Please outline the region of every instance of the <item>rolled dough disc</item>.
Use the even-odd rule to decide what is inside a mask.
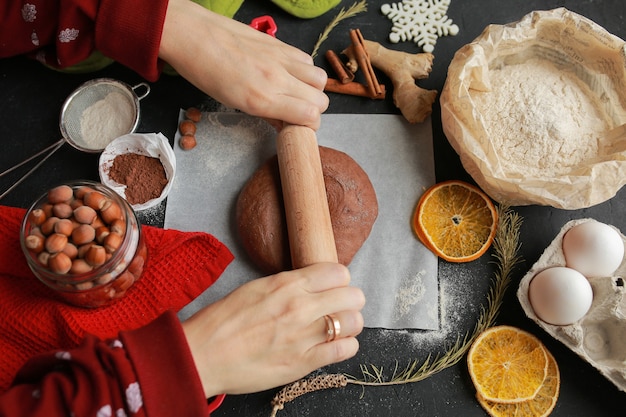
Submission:
[[[252,176],[244,186],[239,195],[236,206],[236,222],[241,243],[252,262],[264,272],[270,274],[292,269],[289,247],[277,155],[265,162]],[[378,205],[375,191],[365,171],[348,155],[335,149],[319,146],[320,154],[332,225],[339,262],[347,266],[369,235],[378,214]]]

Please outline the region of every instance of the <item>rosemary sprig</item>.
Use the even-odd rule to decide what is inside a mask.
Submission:
[[[322,43],[327,39],[329,35],[336,26],[342,21],[346,19],[354,16],[360,13],[367,11],[367,0],[362,0],[355,3],[347,9],[342,8],[341,10],[326,27],[322,33],[320,34],[318,39],[314,46],[311,56],[315,59],[318,53]]]
[[[443,354],[432,359],[430,354],[422,361],[417,359],[409,361],[406,367],[401,370],[397,360],[391,376],[387,377],[383,368],[375,365],[361,365],[362,378],[358,379],[344,374],[324,374],[316,377],[316,384],[312,385],[307,389],[300,389],[295,396],[293,386],[301,388],[303,383],[299,381],[284,388],[274,398],[272,402],[273,408],[272,416],[276,416],[277,411],[284,408],[284,404],[308,392],[351,384],[366,386],[385,386],[412,383],[423,380],[445,369],[458,363],[464,356],[478,335],[495,324],[507,289],[511,282],[511,276],[514,268],[521,260],[519,253],[520,246],[519,233],[522,222],[521,217],[507,206],[500,205],[498,209],[498,221],[497,230],[493,245],[496,268],[490,289],[487,296],[487,305],[482,307],[480,316],[472,332],[466,332],[464,336],[459,335],[453,345]],[[333,385],[331,381],[336,380],[341,377],[341,385]],[[292,394],[285,396],[285,391]]]

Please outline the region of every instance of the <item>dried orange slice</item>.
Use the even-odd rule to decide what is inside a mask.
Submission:
[[[542,343],[533,335],[520,329],[510,326],[495,326],[481,333],[473,343],[468,352],[468,367],[470,375],[479,395],[485,400],[500,403],[517,403],[534,399],[542,387],[547,376],[548,362],[548,357]]]
[[[468,262],[478,258],[487,251],[493,241],[495,235],[497,222],[497,212],[493,203],[486,194],[476,187],[461,181],[453,180],[436,184],[428,189],[422,196],[419,201],[413,217],[412,225],[417,236],[424,245],[441,258],[451,262]]]
[[[560,373],[555,359],[550,352],[546,350],[548,361],[547,375],[539,391],[533,399],[516,403],[499,403],[486,400],[478,393],[477,398],[482,407],[493,417],[507,417],[511,416],[522,417],[546,417],[551,413],[555,406],[559,395],[560,387]]]

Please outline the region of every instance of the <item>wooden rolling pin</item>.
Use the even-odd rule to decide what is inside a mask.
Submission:
[[[323,175],[318,144],[315,132],[309,127],[288,125],[281,130],[276,139],[277,152],[284,202],[290,249],[293,267],[295,269],[321,262],[334,262],[338,261]]]

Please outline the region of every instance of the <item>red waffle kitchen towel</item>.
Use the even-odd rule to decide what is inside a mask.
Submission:
[[[67,305],[33,275],[20,248],[19,235],[20,224],[25,213],[23,209],[0,206],[0,392],[7,389],[18,370],[28,358],[38,353],[58,348],[70,348],[79,344],[86,332],[104,338],[115,337],[119,331],[137,328],[147,324],[168,309],[178,311],[215,282],[233,258],[231,252],[213,236],[200,232],[183,232],[146,226],[142,228],[148,249],[148,261],[141,277],[122,299],[108,306],[96,309],[86,309]]]

